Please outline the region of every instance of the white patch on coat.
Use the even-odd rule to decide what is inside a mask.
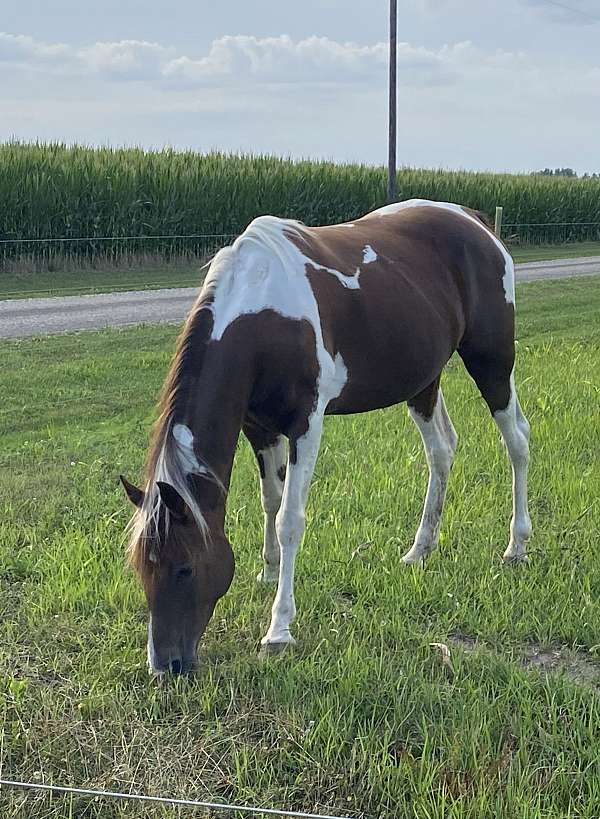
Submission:
[[[214,318],[211,340],[219,340],[232,322],[242,315],[253,314],[270,309],[287,318],[309,321],[314,330],[316,338],[316,353],[320,371],[317,387],[318,395],[328,402],[339,395],[347,377],[347,372],[340,355],[334,360],[325,348],[317,302],[306,272],[307,265],[335,276],[346,288],[359,288],[358,277],[359,271],[351,278],[338,271],[321,265],[302,253],[286,234],[293,234],[302,242],[304,228],[300,223],[268,216],[256,218],[231,247],[220,251],[214,259],[205,284],[213,293],[212,310]]]
[[[328,272],[334,275],[339,280],[342,285],[348,289],[360,289],[359,279],[360,273],[360,268],[357,268],[355,274],[351,276],[345,275],[339,272],[334,270],[328,269]],[[317,266],[314,262],[312,266]]]
[[[211,338],[218,341],[228,326],[241,315],[257,313],[269,308],[286,317],[318,322],[318,308],[306,271],[307,265],[335,276],[346,287],[353,289],[359,288],[357,275],[348,276],[338,270],[327,267],[305,255],[289,237],[293,235],[300,244],[304,241],[304,226],[297,222],[270,216],[256,218],[230,247],[219,252],[213,261],[203,289],[210,287],[213,291],[213,305],[214,322]]]
[[[388,216],[409,208],[427,206],[448,210],[459,214],[473,223],[483,230],[493,241],[502,254],[505,265],[505,272],[502,280],[506,302],[515,305],[515,280],[514,263],[512,258],[502,243],[489,228],[484,225],[481,221],[467,213],[460,205],[450,203],[419,199],[412,199],[401,202],[392,203],[376,210],[370,215],[379,216]]]
[[[181,464],[188,474],[209,474],[209,471],[203,466],[199,462],[194,449],[194,436],[190,429],[184,424],[178,423],[173,426],[173,438],[175,439]]]
[[[377,260],[377,255],[371,246],[367,244],[363,250],[363,264],[368,264],[373,262]]]

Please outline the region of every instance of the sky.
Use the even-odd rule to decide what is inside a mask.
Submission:
[[[383,164],[387,161],[387,120],[388,0],[210,0],[102,0],[101,4],[78,0],[0,0],[0,105],[0,140],[55,140],[96,145],[133,145],[258,153]],[[570,166],[580,173],[600,170],[600,0],[398,0],[398,165],[525,172],[546,167]]]

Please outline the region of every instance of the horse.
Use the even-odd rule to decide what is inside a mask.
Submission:
[[[316,227],[272,216],[258,216],[235,241],[215,254],[197,299],[184,324],[164,387],[147,461],[145,487],[140,488],[121,478],[127,494],[136,508],[130,523],[129,558],[143,585],[149,609],[147,650],[150,671],[180,674],[196,669],[198,646],[217,603],[231,586],[235,564],[232,547],[225,533],[225,505],[238,438],[242,430],[254,451],[259,470],[264,522],[263,564],[257,580],[278,583],[269,626],[260,650],[273,654],[296,642],[289,628],[296,614],[293,567],[305,527],[305,509],[326,415],[360,413],[404,402],[421,435],[430,472],[423,511],[413,545],[402,559],[405,564],[420,564],[437,547],[447,483],[458,439],[440,389],[440,373],[456,351],[478,388],[504,440],[513,468],[513,509],[504,561],[524,562],[531,527],[526,494],[530,428],[518,402],[514,376],[515,273],[512,258],[480,212],[455,204],[418,199],[392,203],[347,223]]]

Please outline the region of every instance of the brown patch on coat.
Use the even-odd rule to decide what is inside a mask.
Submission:
[[[422,416],[426,420],[430,420],[433,416],[438,397],[440,380],[439,375],[430,386],[427,387],[419,394],[408,400],[407,404]]]
[[[253,425],[255,436],[258,430],[263,430],[263,449],[273,445],[278,435],[283,433],[290,441],[290,463],[296,463],[296,443],[308,430],[310,417],[316,405],[319,368],[314,328],[308,320],[283,317],[274,310],[267,309],[253,315],[241,316],[230,325],[240,337],[240,343],[250,337],[255,339],[254,359],[256,364],[252,389],[247,410],[247,421]]]

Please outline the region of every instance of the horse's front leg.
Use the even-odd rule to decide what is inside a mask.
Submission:
[[[295,642],[290,630],[290,626],[296,614],[294,595],[294,572],[296,555],[303,536],[305,525],[305,509],[309,488],[317,458],[322,433],[324,409],[320,406],[309,419],[309,428],[302,436],[295,439],[290,435],[290,447],[286,477],[282,501],[276,520],[276,529],[280,547],[280,561],[277,593],[273,604],[271,622],[266,635],[262,640],[263,652],[276,653]]]
[[[264,513],[263,565],[257,577],[258,582],[273,583],[278,582],[280,558],[280,550],[276,532],[276,515],[280,508],[285,477],[287,448],[284,436],[270,433],[257,425],[246,421],[243,430],[254,451],[259,468],[262,504]]]

